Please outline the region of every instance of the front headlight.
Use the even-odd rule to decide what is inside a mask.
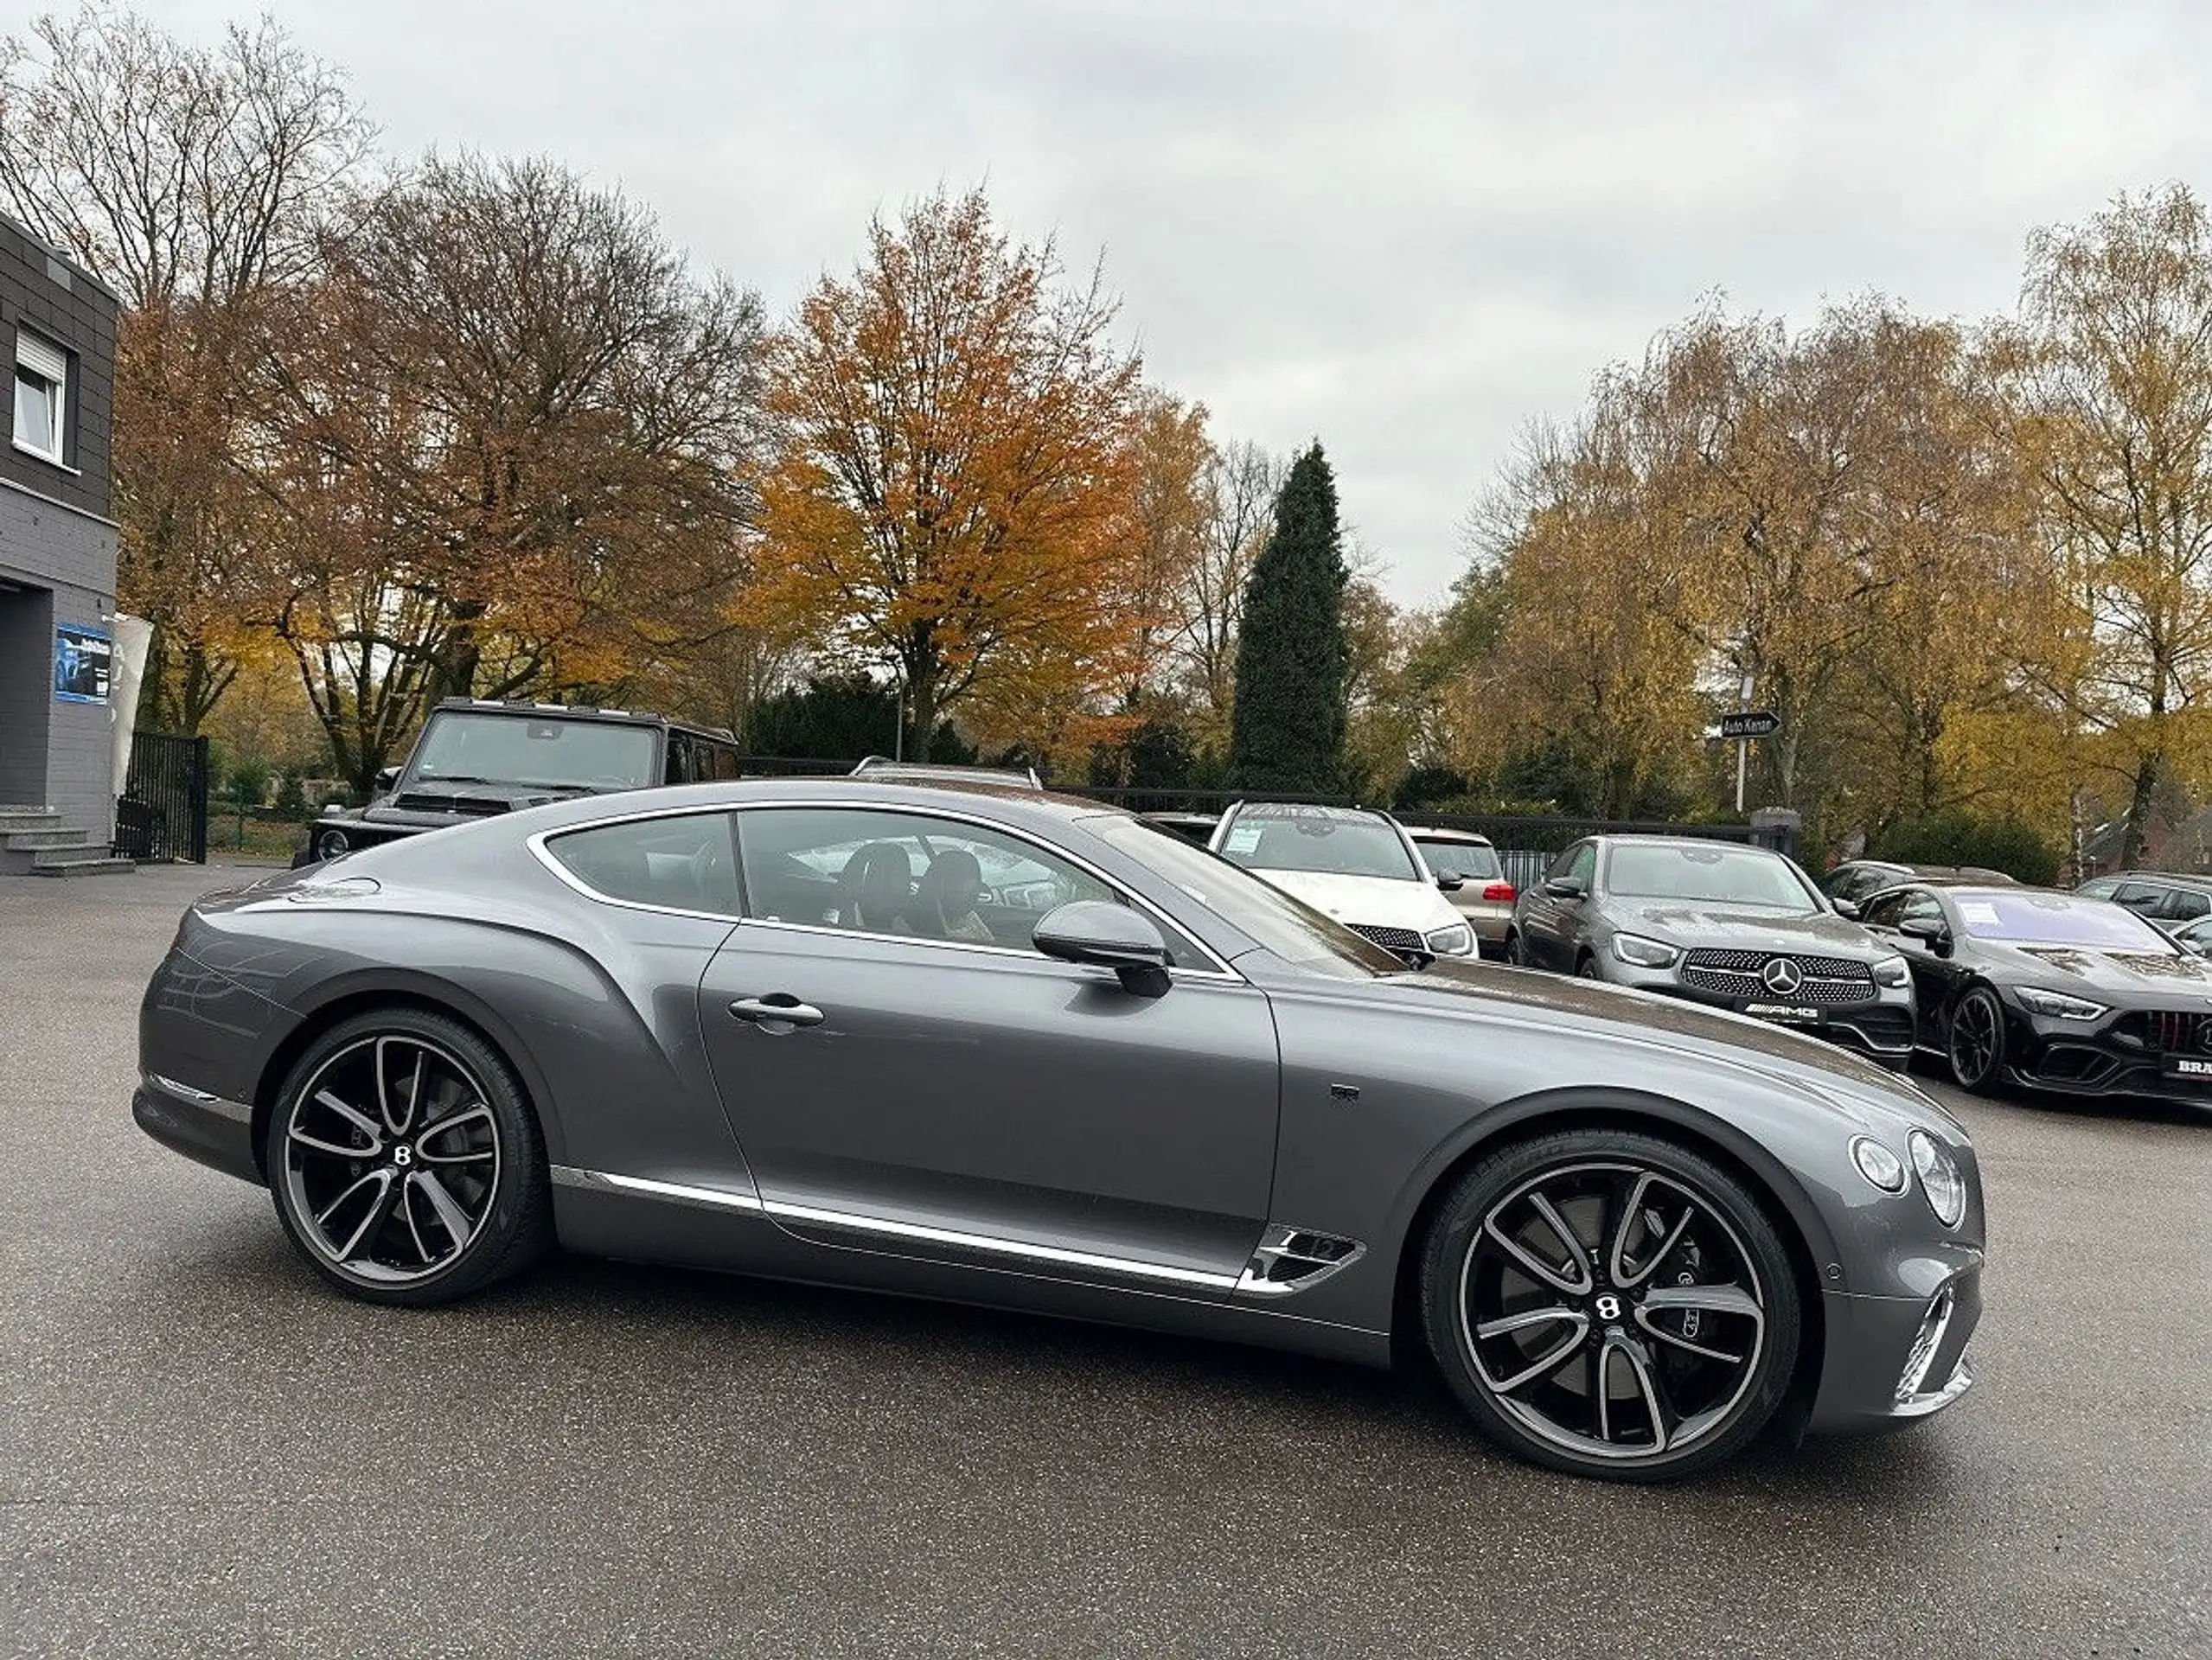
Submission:
[[[1948,1151],[1925,1130],[1915,1129],[1908,1136],[1908,1149],[1922,1189],[1935,1216],[1947,1227],[1956,1227],[1962,1219],[1966,1210],[1966,1187],[1959,1169]]]
[[[1910,968],[1905,958],[1894,954],[1877,961],[1871,967],[1871,976],[1878,986],[1893,989],[1904,988],[1910,984]]]
[[[1672,967],[1682,954],[1678,948],[1656,941],[1626,934],[1615,934],[1611,942],[1613,953],[1621,961],[1637,967],[1660,969]]]
[[[1851,1150],[1854,1161],[1863,1176],[1876,1188],[1892,1194],[1902,1192],[1907,1182],[1904,1163],[1889,1147],[1869,1137],[1860,1135],[1851,1142]]]
[[[1474,937],[1470,926],[1463,922],[1429,932],[1423,936],[1427,950],[1439,955],[1463,955],[1471,954],[1474,948]]]
[[[2083,1021],[2096,1020],[2109,1012],[2107,1006],[2087,999],[2032,986],[2015,987],[2015,995],[2022,1006],[2032,1013],[2057,1018]]]
[[[342,829],[328,828],[317,831],[314,839],[314,850],[318,859],[327,861],[340,858],[350,850],[350,839]]]

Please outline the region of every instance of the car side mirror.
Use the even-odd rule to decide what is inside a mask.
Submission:
[[[1585,889],[1580,882],[1571,878],[1547,879],[1544,884],[1544,891],[1552,897],[1568,901],[1577,901],[1585,897]]]
[[[1038,921],[1031,942],[1042,954],[1061,961],[1114,969],[1124,991],[1139,997],[1155,998],[1164,995],[1173,983],[1167,972],[1171,954],[1163,935],[1149,918],[1130,907],[1105,901],[1077,901],[1059,906]]]
[[[400,776],[400,769],[398,766],[387,766],[378,770],[374,776],[374,788],[380,793],[388,793],[395,787]]]
[[[1456,892],[1466,885],[1466,878],[1461,875],[1451,873],[1443,873],[1436,876],[1435,884],[1438,889],[1445,892]]]
[[[1832,910],[1839,916],[1848,920],[1858,920],[1862,915],[1861,907],[1853,901],[1839,897],[1832,900]]]
[[[1953,942],[1951,931],[1947,924],[1939,918],[1916,917],[1900,923],[1898,931],[1903,935],[1921,942],[1938,956],[1950,955]]]

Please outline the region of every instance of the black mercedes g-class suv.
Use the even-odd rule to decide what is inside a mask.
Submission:
[[[738,777],[738,748],[730,731],[687,725],[651,712],[528,702],[448,699],[435,706],[403,767],[385,769],[376,777],[378,793],[364,808],[326,808],[309,827],[305,844],[292,860],[295,868],[335,859],[356,849],[428,830],[577,795]]]

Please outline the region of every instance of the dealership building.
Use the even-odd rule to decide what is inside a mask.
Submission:
[[[111,510],[110,439],[118,298],[82,268],[0,214],[0,346],[14,368],[7,440],[0,444],[0,877],[96,862],[108,851],[114,814],[115,719],[112,695],[118,537]]]

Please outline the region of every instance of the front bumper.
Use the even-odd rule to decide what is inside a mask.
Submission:
[[[1813,1005],[1774,997],[1730,997],[1683,984],[1675,969],[1646,969],[1609,960],[1602,965],[1606,979],[1615,983],[1735,1012],[1825,1038],[1881,1060],[1901,1065],[1913,1052],[1917,1026],[1909,988],[1883,988],[1874,999],[1848,1005]]]
[[[2121,1011],[2093,1024],[2035,1015],[2011,1006],[2007,999],[2007,1075],[2014,1083],[2033,1089],[2081,1097],[2123,1095],[2212,1107],[2212,1051],[2203,1034],[2212,1029],[2212,1015],[2194,1012],[2161,1017],[2157,1012]]]
[[[254,1152],[252,1106],[207,1093],[157,1075],[147,1074],[132,1096],[132,1115],[144,1132],[171,1150],[221,1172],[258,1184],[264,1179]]]
[[[1813,1433],[1860,1433],[1902,1427],[1930,1418],[1959,1400],[1974,1382],[1966,1349],[1981,1315],[1981,1252],[1973,1249],[1926,1295],[1896,1296],[1830,1292],[1824,1294],[1825,1362],[1807,1427]]]

